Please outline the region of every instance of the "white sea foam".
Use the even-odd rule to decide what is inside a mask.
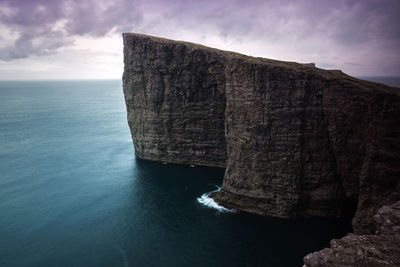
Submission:
[[[216,202],[210,196],[212,193],[220,191],[221,189],[219,186],[218,189],[207,193],[205,193],[200,197],[197,198],[197,201],[201,204],[207,207],[217,209],[218,211],[225,212],[235,212],[235,210],[233,209],[228,209],[220,205]]]

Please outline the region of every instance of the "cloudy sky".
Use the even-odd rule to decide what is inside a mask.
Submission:
[[[319,68],[340,69],[353,76],[400,76],[400,0],[240,0],[163,0],[0,0],[0,79],[98,79],[120,78],[123,72],[121,32],[135,32],[194,42],[226,50],[231,50],[250,55],[290,61],[307,62],[315,62]]]

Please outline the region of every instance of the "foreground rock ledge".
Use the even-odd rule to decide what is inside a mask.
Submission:
[[[179,42],[145,35],[124,33],[124,66],[123,85],[129,123],[137,157],[154,161],[222,167],[226,168],[222,190],[213,197],[224,205],[259,214],[283,217],[310,216],[339,216],[356,209],[353,226],[356,233],[373,233],[372,217],[382,205],[387,205],[399,200],[400,184],[400,98],[399,89],[357,79],[338,71],[322,70],[312,65],[250,57],[186,42]]]
[[[333,266],[338,267],[361,266],[400,266],[400,201],[390,206],[383,206],[374,217],[376,233],[372,235],[360,235],[350,234],[341,239],[331,241],[331,248],[324,249],[318,252],[312,253],[304,257],[304,267],[316,267]]]

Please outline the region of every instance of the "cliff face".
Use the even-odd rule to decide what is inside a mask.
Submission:
[[[124,56],[125,67],[123,79],[128,118],[134,142],[136,155],[140,158],[158,161],[226,167],[222,190],[213,196],[220,203],[254,213],[283,217],[308,216],[341,216],[351,204],[358,205],[353,225],[357,233],[369,232],[372,228],[372,217],[381,205],[390,204],[399,199],[400,185],[400,98],[399,89],[356,79],[337,71],[322,70],[309,65],[249,57],[235,53],[217,50],[190,43],[178,42],[136,34],[124,34]]]
[[[278,66],[262,62],[250,62],[241,59],[231,61],[226,72],[226,110],[225,117],[227,152],[228,158],[222,192],[215,195],[216,200],[228,205],[252,212],[268,215],[287,217],[306,215],[337,216],[343,213],[345,207],[358,202],[357,212],[354,221],[355,230],[359,232],[368,231],[370,226],[370,219],[381,205],[392,203],[399,198],[400,186],[400,145],[400,99],[397,90],[380,85],[357,80],[344,74],[297,66]]]
[[[137,157],[148,160],[186,164],[196,164],[221,167],[225,167],[226,153],[224,131],[225,91],[225,82],[223,58],[219,54],[177,43],[138,35],[124,35],[124,60],[125,68],[123,78],[123,85],[128,115],[128,121],[131,131]]]

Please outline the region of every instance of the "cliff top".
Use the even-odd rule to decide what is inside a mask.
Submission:
[[[240,60],[254,64],[265,64],[273,67],[277,67],[302,72],[311,73],[317,76],[320,76],[328,80],[336,80],[338,79],[345,80],[351,84],[360,86],[366,90],[379,90],[400,96],[400,92],[399,88],[390,87],[383,84],[358,79],[348,75],[339,70],[327,70],[318,68],[309,63],[301,63],[286,61],[275,60],[266,58],[250,56],[235,52],[209,47],[199,44],[185,41],[173,40],[160,37],[137,33],[122,33],[123,39],[129,38],[140,39],[144,41],[151,41],[163,44],[170,44],[172,45],[177,44],[185,46],[192,49],[202,49],[231,59]]]

